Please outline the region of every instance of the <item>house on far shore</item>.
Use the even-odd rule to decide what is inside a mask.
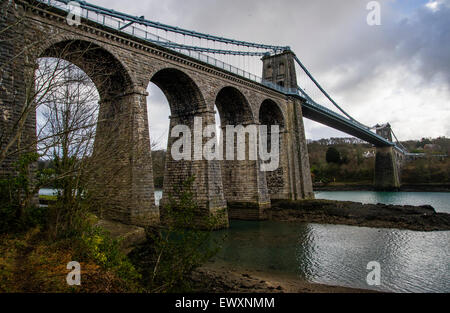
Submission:
[[[375,158],[375,154],[376,155],[374,150],[371,150],[367,151],[363,153],[363,157],[367,159],[371,158]]]
[[[435,144],[426,144],[424,147],[424,151],[429,153],[432,152],[437,152],[441,151],[441,147],[439,145]]]

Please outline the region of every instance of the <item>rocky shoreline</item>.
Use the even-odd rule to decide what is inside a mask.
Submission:
[[[247,269],[240,269],[225,263],[209,263],[194,271],[190,278],[193,285],[193,292],[208,293],[305,293],[374,293],[375,291],[336,286],[332,286],[314,283],[309,282],[293,276]]]
[[[332,183],[327,185],[319,184],[314,184],[314,191],[375,191],[373,184],[337,184]],[[450,192],[450,184],[418,184],[414,185],[406,184],[401,186],[399,191],[404,192]]]
[[[281,201],[273,201],[272,208],[267,210],[268,219],[276,221],[313,223],[326,224],[339,224],[364,227],[383,228],[404,229],[418,231],[450,231],[450,214],[442,213],[437,213],[432,206],[405,206],[378,204],[365,204],[347,201],[315,200],[291,201],[279,200]]]

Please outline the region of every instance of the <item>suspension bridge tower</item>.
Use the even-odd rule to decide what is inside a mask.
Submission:
[[[303,101],[296,97],[289,97],[286,109],[286,126],[282,131],[280,140],[281,144],[280,151],[280,164],[282,168],[290,168],[289,173],[289,179],[291,187],[289,189],[289,199],[295,200],[308,199],[314,198],[309,158],[304,127],[302,107]],[[288,49],[279,54],[272,55],[268,54],[262,58],[263,66],[262,74],[264,81],[272,83],[284,89],[297,90],[298,86],[295,65],[295,54]],[[268,173],[268,182],[270,183],[273,173]]]
[[[376,190],[385,191],[394,191],[399,189],[401,185],[400,180],[400,171],[399,164],[397,161],[397,156],[394,150],[396,148],[393,146],[387,146],[383,147],[376,147],[376,153],[374,186]],[[376,130],[377,134],[388,140],[392,142],[393,139],[391,126],[389,123],[384,125],[377,125]]]
[[[298,88],[297,79],[295,67],[295,62],[294,58],[295,54],[289,50],[285,50],[283,53],[275,55],[267,55],[262,58],[263,64],[263,79],[271,82],[279,86],[287,88]]]

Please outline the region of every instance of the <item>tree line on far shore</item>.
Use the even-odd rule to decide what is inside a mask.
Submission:
[[[339,183],[366,184],[371,184],[374,176],[375,156],[376,150],[372,145],[355,138],[334,138],[315,141],[309,141],[308,146],[313,183],[322,183],[326,184],[334,182]],[[433,139],[431,138],[423,138],[420,140],[412,140],[401,143],[412,153],[420,153],[424,155],[414,160],[409,160],[403,164],[401,172],[401,180],[403,184],[450,184],[450,138],[442,137]]]

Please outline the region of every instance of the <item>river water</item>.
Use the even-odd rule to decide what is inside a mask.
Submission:
[[[218,262],[225,262],[237,267],[296,276],[312,282],[358,288],[394,292],[450,292],[450,232],[420,232],[404,230],[380,229],[340,225],[298,224],[268,221],[258,222],[232,221],[230,229],[217,232],[213,235],[219,238],[225,237],[222,248],[216,258]],[[322,199],[405,205],[431,205],[439,212],[450,213],[450,193],[410,192],[402,192],[396,193],[380,192],[350,191],[348,192],[316,192],[316,198]],[[369,286],[365,280],[368,274],[367,265],[373,261],[379,262],[381,266],[381,286]],[[155,196],[157,203],[162,198],[162,191],[156,191]]]
[[[215,236],[227,235],[217,259],[237,267],[292,275],[317,283],[392,292],[450,292],[450,232],[421,232],[402,230],[369,228],[340,225],[300,224],[266,221],[268,222],[257,222],[232,221],[230,229],[219,232]],[[450,213],[450,193],[410,192],[412,193],[366,192],[316,192],[316,198],[321,199],[354,201],[365,203],[379,203],[405,205],[421,205],[430,204],[439,212]],[[370,271],[366,265],[373,260],[381,264],[381,286],[368,286],[366,278]]]
[[[449,252],[450,232],[420,232],[386,229],[377,229],[337,225],[299,224],[276,222],[255,222],[231,221],[231,229],[219,232],[215,236],[227,235],[216,260],[242,268],[294,275],[312,282],[366,289],[395,292],[450,292],[450,256]],[[381,286],[375,287],[368,286],[366,279],[369,272],[366,268],[370,261],[378,261],[381,266]]]

